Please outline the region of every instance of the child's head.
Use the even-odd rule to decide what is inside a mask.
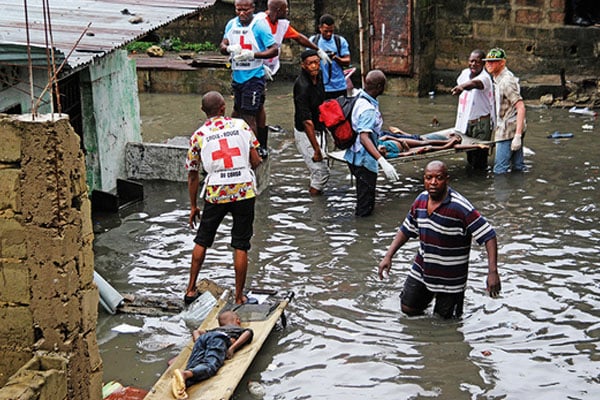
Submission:
[[[218,321],[220,326],[231,325],[238,325],[238,327],[241,323],[239,316],[236,312],[232,311],[225,311],[218,316]]]

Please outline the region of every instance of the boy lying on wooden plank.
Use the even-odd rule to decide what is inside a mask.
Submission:
[[[240,319],[237,313],[233,311],[225,311],[218,316],[219,327],[206,331],[198,329],[194,330],[192,334],[194,345],[186,366],[185,370],[175,369],[172,381],[172,393],[176,399],[183,400],[188,398],[186,388],[215,375],[226,359],[230,359],[236,351],[244,345],[251,342],[254,334],[251,329],[242,327]]]

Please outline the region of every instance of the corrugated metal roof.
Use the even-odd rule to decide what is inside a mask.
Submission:
[[[49,0],[50,8],[50,20],[54,47],[66,55],[74,49],[67,62],[73,68],[78,68],[91,62],[95,57],[99,57],[125,45],[170,22],[199,11],[214,4],[217,0]],[[24,0],[0,0],[0,45],[9,43],[23,45],[27,45],[27,36]],[[46,37],[42,0],[28,0],[27,4],[30,45],[38,47],[46,48]],[[142,18],[141,22],[129,22],[133,18]],[[85,28],[92,23],[85,34]]]
[[[45,66],[49,64],[48,61],[52,56],[46,52],[46,48],[36,47],[31,47],[30,55],[27,54],[27,48],[21,45],[9,44],[0,44],[0,65],[4,64],[7,65],[28,65],[29,58],[34,66]],[[55,63],[57,66],[61,64],[65,57],[63,53],[59,51],[55,51],[54,58]]]

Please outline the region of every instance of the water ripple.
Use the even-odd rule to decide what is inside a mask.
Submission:
[[[501,176],[466,169],[463,154],[447,159],[452,187],[467,197],[493,225],[498,235],[500,273],[503,291],[496,300],[486,294],[487,258],[484,246],[473,245],[463,318],[458,321],[442,321],[428,313],[423,317],[408,318],[400,312],[399,294],[419,244],[412,239],[396,253],[389,279],[379,281],[376,268],[418,192],[422,191],[422,161],[398,165],[399,182],[391,184],[379,176],[374,216],[354,218],[355,191],[344,163],[334,163],[324,197],[309,197],[307,171],[289,134],[271,137],[271,186],[257,201],[252,248],[249,253],[248,285],[296,293],[287,310],[288,327],[274,330],[233,396],[238,399],[250,398],[244,382],[260,380],[267,392],[265,399],[381,399],[385,398],[500,399],[596,399],[600,380],[600,275],[597,268],[600,251],[600,219],[596,189],[599,183],[598,144],[579,135],[558,145],[544,138],[549,120],[556,130],[573,131],[580,128],[579,121],[568,117],[565,110],[528,110],[529,129],[527,143],[536,153],[526,158],[528,173]],[[121,290],[180,298],[187,283],[194,231],[186,227],[189,203],[186,184],[147,183],[145,207],[121,218],[119,225],[95,237],[95,266]],[[139,337],[112,336],[109,327],[125,321],[140,326],[140,319],[101,315],[98,329],[106,379],[149,387],[188,336],[187,328],[176,319],[143,318],[144,330]],[[401,99],[382,96],[386,122],[419,132],[431,129],[419,124],[429,112],[446,121],[454,121],[456,99]],[[228,219],[218,232],[214,246],[209,250],[201,274],[231,288],[234,281]],[[276,115],[289,115],[289,110],[282,105]],[[276,121],[290,131],[288,121]],[[189,99],[197,108],[197,95]]]

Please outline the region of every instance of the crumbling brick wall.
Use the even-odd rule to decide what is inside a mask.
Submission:
[[[566,0],[512,0],[485,2],[474,0],[454,0],[438,3],[436,31],[437,43],[435,69],[442,78],[445,71],[452,71],[447,80],[447,85],[453,85],[458,71],[466,67],[466,61],[472,49],[480,48],[486,51],[493,47],[502,47],[507,53],[507,65],[517,75],[522,78],[528,75],[553,75],[558,77],[562,70],[569,77],[580,75],[598,76],[600,69],[598,61],[598,42],[600,38],[600,30],[565,24]]]
[[[0,387],[0,399],[101,399],[102,365],[96,340],[98,292],[93,280],[93,264],[91,208],[87,193],[84,158],[79,145],[79,137],[73,130],[66,117],[38,116],[34,122],[30,116],[11,117],[0,114],[0,338]],[[50,384],[54,389],[43,388]]]

